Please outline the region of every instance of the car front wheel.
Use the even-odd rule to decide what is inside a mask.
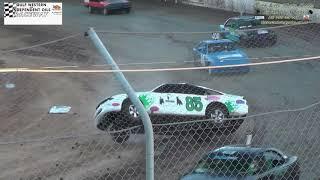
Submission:
[[[136,121],[140,119],[139,113],[137,109],[130,100],[128,97],[123,103],[122,109],[121,111],[124,117],[125,119],[126,117],[129,121],[133,122]]]
[[[228,112],[227,108],[222,105],[218,104],[210,104],[206,111],[206,118],[212,120],[214,123],[217,128],[218,126],[218,128],[223,126],[225,122],[225,120],[228,116]]]

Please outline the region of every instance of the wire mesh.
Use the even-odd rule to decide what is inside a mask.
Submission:
[[[231,68],[173,71],[141,72],[125,72],[126,77],[138,92],[138,96],[150,115],[154,127],[155,139],[155,179],[196,179],[210,177],[269,179],[316,179],[320,177],[319,168],[319,103],[309,106],[312,102],[319,101],[319,75],[318,58],[308,61],[261,65],[239,68]],[[145,156],[144,129],[138,113],[111,74],[59,73],[48,74],[44,71],[40,74],[23,72],[1,74],[0,99],[2,103],[0,107],[1,120],[0,133],[0,179],[83,179],[87,180],[96,179],[145,179]],[[239,63],[260,63],[308,57],[315,57],[319,55],[319,24],[315,23],[278,27],[261,26],[251,19],[234,19],[234,27],[228,29],[227,17],[217,17],[219,24],[224,24],[224,29],[220,29],[219,25],[200,25],[208,32],[122,32],[110,30],[100,31],[100,35],[115,59],[122,69],[188,68],[214,66],[221,60],[227,65]],[[6,50],[1,51],[0,68],[27,67],[45,70],[52,69],[108,69],[85,37],[77,34],[51,42],[25,48],[13,47],[14,51]],[[48,109],[54,105],[69,105],[73,108],[66,114],[49,114]],[[155,24],[156,30],[174,22],[166,19],[164,24]],[[181,29],[188,25],[194,31],[195,24],[185,21]],[[221,58],[216,61],[208,58],[209,53]],[[197,47],[203,47],[202,52],[197,52]],[[162,14],[171,11],[161,9]],[[225,41],[214,40],[217,36]],[[145,29],[152,30],[152,24]],[[65,37],[56,34],[56,38]],[[240,58],[246,54],[248,58]]]

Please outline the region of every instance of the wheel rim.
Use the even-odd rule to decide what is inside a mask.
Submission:
[[[219,124],[223,123],[225,116],[223,112],[219,109],[214,110],[210,115],[210,118],[214,120],[214,122],[219,123]]]
[[[136,118],[139,117],[139,114],[135,106],[134,105],[130,105],[129,108],[129,113],[132,117]]]

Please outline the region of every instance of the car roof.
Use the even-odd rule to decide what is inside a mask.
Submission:
[[[226,152],[230,153],[233,152],[231,153],[247,154],[254,155],[252,156],[258,155],[268,150],[269,149],[255,147],[245,146],[226,146],[210,151],[210,153],[217,153],[221,152],[222,153]]]
[[[232,43],[234,42],[228,39],[220,39],[214,40],[216,39],[213,39],[209,40],[205,40],[201,42],[204,42],[208,44],[217,43]]]

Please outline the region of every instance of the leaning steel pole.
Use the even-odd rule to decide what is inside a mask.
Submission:
[[[86,33],[90,38],[97,49],[107,63],[107,64],[111,65],[112,69],[117,71],[114,72],[114,73],[116,77],[120,82],[122,86],[132,102],[135,106],[136,107],[143,122],[145,132],[146,140],[146,179],[149,180],[154,180],[154,144],[153,129],[151,121],[148,114],[145,109],[144,107],[136,95],[135,91],[133,89],[115,62],[110,54],[107,50],[102,42],[96,33],[93,28],[89,28],[88,32]]]

